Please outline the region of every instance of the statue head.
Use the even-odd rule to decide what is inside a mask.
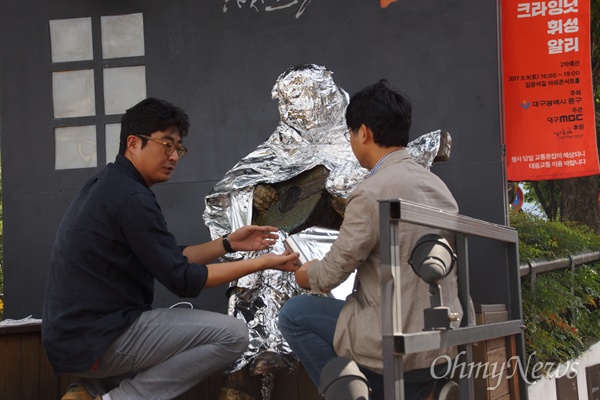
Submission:
[[[348,94],[342,89],[336,85],[332,78],[333,73],[324,67],[311,64],[305,64],[292,67],[283,72],[278,78],[272,90],[272,98],[277,99],[281,122],[293,128],[301,135],[310,130],[317,128],[321,129],[336,126],[340,124],[345,124],[344,114],[348,101]]]

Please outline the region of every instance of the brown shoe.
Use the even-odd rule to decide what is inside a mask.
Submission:
[[[92,397],[89,393],[84,387],[83,385],[75,383],[70,385],[67,391],[61,400],[101,400],[101,396]]]

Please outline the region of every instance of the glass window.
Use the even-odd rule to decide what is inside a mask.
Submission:
[[[129,108],[146,98],[146,72],[141,57],[145,55],[143,21],[142,12],[122,15],[49,20],[52,62],[51,69],[54,119],[55,170],[98,167],[97,150],[106,163],[114,161],[119,148],[120,125],[117,119]],[[100,38],[102,45],[102,57],[97,47],[94,54],[93,42],[98,43]],[[97,134],[104,135],[105,140],[98,140]],[[96,93],[95,86],[103,89]],[[103,103],[105,110],[100,110]]]
[[[68,169],[97,167],[97,162],[96,127],[92,125],[87,126],[83,126],[63,127],[55,128],[55,169],[59,170]]]
[[[128,67],[108,68],[103,70],[104,74],[104,98],[105,112],[107,115],[118,114],[123,114],[126,110],[140,101],[146,98],[146,89],[145,66]]]
[[[72,71],[52,72],[54,117],[61,118],[92,116],[96,114],[95,105],[94,74],[94,70],[76,70]]]
[[[49,21],[51,46],[51,57],[53,63],[89,60],[93,60],[92,27],[91,18],[77,18],[73,19],[53,20]]]
[[[105,127],[106,158],[106,163],[114,162],[118,153],[119,149],[120,141],[120,132],[121,124],[106,124]]]
[[[104,59],[128,57],[143,56],[145,51],[144,46],[143,19],[141,13],[113,16],[105,16],[101,17],[102,53]]]

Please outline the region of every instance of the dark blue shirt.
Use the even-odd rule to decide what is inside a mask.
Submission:
[[[57,373],[85,371],[103,355],[112,342],[134,322],[142,312],[151,309],[154,293],[154,278],[179,297],[198,297],[207,279],[208,271],[205,265],[190,264],[170,232],[154,195],[132,163],[122,155],[118,155],[115,163],[108,164],[102,171],[88,181],[78,193],[68,209],[56,234],[46,292],[42,321],[42,340],[51,364]]]

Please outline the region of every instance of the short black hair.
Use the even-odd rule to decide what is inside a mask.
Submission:
[[[140,102],[127,110],[121,120],[121,128],[119,154],[124,154],[127,146],[127,137],[131,135],[140,134],[149,135],[157,131],[162,131],[175,126],[179,131],[182,137],[187,136],[190,127],[188,115],[180,108],[166,101],[151,97]]]
[[[383,147],[407,146],[409,141],[409,133],[411,125],[412,106],[408,98],[396,90],[391,88],[386,79],[381,79],[376,83],[368,86],[352,96],[346,111],[346,121],[349,129],[353,131],[364,125],[370,128],[373,133],[375,143]]]

